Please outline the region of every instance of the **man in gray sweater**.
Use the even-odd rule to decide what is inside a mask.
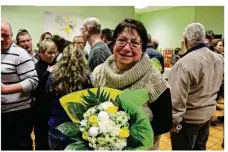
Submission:
[[[224,68],[223,63],[224,61],[222,56],[213,52],[208,49],[204,43],[205,33],[204,26],[199,23],[193,23],[188,25],[185,29],[184,34],[184,40],[187,51],[179,61],[173,66],[168,79],[169,83],[171,87],[171,92],[173,112],[173,127],[171,131],[171,141],[173,150],[206,150],[206,143],[208,139],[210,123],[214,112],[216,111],[216,102],[217,94],[221,85],[223,80]]]
[[[31,57],[26,50],[23,49],[12,42],[12,37],[13,33],[10,25],[7,21],[3,20],[1,22],[1,133],[1,137],[2,141],[1,148],[3,150],[32,150],[32,145],[31,134],[33,127],[32,108],[32,104],[33,100],[31,97],[31,91],[37,87],[38,81],[38,77],[35,68],[34,63]]]
[[[88,59],[88,64],[91,71],[92,71],[96,68],[95,67],[103,63],[111,54],[111,52],[107,45],[101,40],[100,36],[101,26],[100,22],[97,18],[93,17],[88,17],[90,18],[85,19],[83,25],[83,26],[81,29],[82,34],[85,41],[89,41],[88,42],[91,47],[90,53]]]

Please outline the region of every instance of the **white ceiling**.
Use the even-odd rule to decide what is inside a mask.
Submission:
[[[174,7],[178,7],[176,6],[147,6],[143,8],[138,9],[140,8],[136,7],[135,8],[135,13],[139,14],[146,13],[148,12],[161,10],[170,8]]]

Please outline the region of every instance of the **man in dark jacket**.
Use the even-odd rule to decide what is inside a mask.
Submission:
[[[164,58],[161,53],[160,53],[154,49],[154,47],[152,43],[151,36],[152,35],[148,34],[148,43],[147,47],[146,52],[148,55],[150,59],[155,58],[157,58],[159,60],[162,67],[162,69],[161,73],[165,72],[164,71]],[[156,48],[158,47],[157,45]]]
[[[107,45],[112,53],[113,53],[113,45],[114,45],[112,41],[112,31],[110,29],[106,28],[102,30],[101,31],[101,38]]]

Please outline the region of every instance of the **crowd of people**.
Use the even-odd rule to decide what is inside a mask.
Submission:
[[[107,28],[101,30],[101,24],[98,18],[94,17],[89,17],[84,20],[83,25],[80,29],[82,35],[76,35],[72,42],[54,33],[46,32],[41,34],[39,43],[37,45],[38,49],[34,49],[31,34],[25,29],[20,29],[16,36],[16,42],[13,42],[13,36],[11,24],[6,20],[1,20],[1,106],[2,142],[1,146],[2,150],[33,150],[32,143],[31,134],[34,130],[35,138],[35,150],[63,150],[68,144],[74,142],[55,128],[66,121],[71,121],[61,105],[59,100],[63,96],[70,93],[88,88],[101,87],[108,87],[120,90],[129,89],[146,89],[150,95],[149,101],[142,107],[151,123],[154,133],[154,143],[150,150],[158,150],[161,135],[170,131],[171,137],[172,150],[206,150],[206,145],[209,133],[209,127],[214,113],[216,109],[216,102],[222,94],[224,85],[224,40],[214,39],[211,31],[205,32],[204,26],[199,23],[192,23],[186,26],[183,37],[184,43],[187,50],[184,54],[180,48],[176,48],[173,57],[173,64],[168,81],[163,77],[164,67],[164,56],[156,50],[158,48],[159,42],[150,35],[143,24],[139,21],[134,19],[125,19],[117,25],[114,31]],[[87,42],[92,47],[89,52],[85,51],[85,46]]]

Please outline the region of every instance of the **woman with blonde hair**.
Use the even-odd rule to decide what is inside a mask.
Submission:
[[[50,103],[49,105],[47,94],[45,90],[46,83],[50,74],[51,70],[50,65],[54,59],[57,53],[57,48],[55,44],[52,40],[45,40],[40,43],[38,54],[37,52],[38,61],[35,65],[39,80],[37,88],[34,90],[33,95],[35,99],[34,110],[34,124],[35,144],[35,149],[38,150],[49,150],[48,137],[48,121],[50,113]]]
[[[63,96],[72,92],[78,91],[84,89],[91,88],[92,86],[89,77],[89,71],[84,59],[83,58],[83,53],[81,49],[79,47],[75,46],[71,43],[72,44],[67,45],[63,51],[62,57],[60,59],[55,66],[53,72],[49,78],[47,83],[46,88],[49,94],[51,102],[51,116],[48,122],[49,128],[49,145],[52,150],[62,150],[66,147],[69,142],[71,142],[68,137],[67,137],[57,130],[56,131],[55,127],[67,121],[71,121],[70,119],[65,112],[60,103],[59,99]]]

